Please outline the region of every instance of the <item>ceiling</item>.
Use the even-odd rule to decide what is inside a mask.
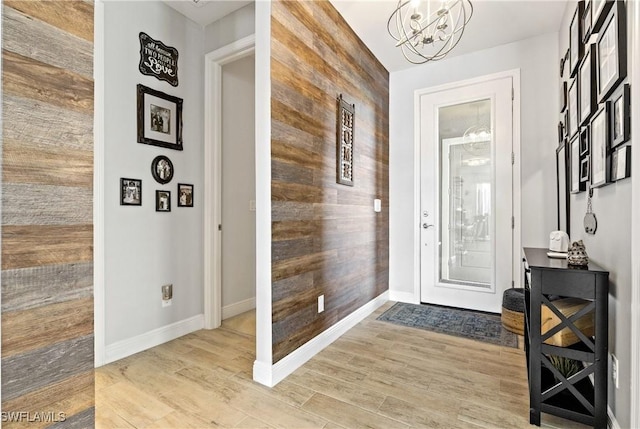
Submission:
[[[472,0],[474,11],[470,22],[460,42],[447,57],[465,54],[548,33],[559,31],[567,1],[563,0]],[[406,61],[387,32],[386,26],[389,17],[397,5],[397,0],[330,0],[335,7],[374,54],[390,72],[416,67]],[[205,26],[252,2],[241,0],[172,0],[164,2],[198,24]]]

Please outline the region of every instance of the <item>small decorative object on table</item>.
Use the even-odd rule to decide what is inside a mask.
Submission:
[[[569,265],[576,266],[588,266],[588,257],[585,246],[582,240],[576,241],[578,242],[573,242],[569,248],[567,255],[567,261]]]

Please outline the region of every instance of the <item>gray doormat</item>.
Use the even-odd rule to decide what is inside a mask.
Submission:
[[[418,304],[396,303],[376,319],[399,325],[421,329],[461,337],[467,338],[507,347],[518,348],[518,343],[517,335],[503,328],[501,322],[500,315],[496,314],[425,304]]]

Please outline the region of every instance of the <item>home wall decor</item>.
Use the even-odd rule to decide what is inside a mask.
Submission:
[[[156,190],[156,212],[171,212],[171,192],[164,190]]]
[[[567,149],[568,143],[564,140],[558,147],[556,151],[556,164],[557,186],[557,206],[558,210],[557,214],[558,230],[564,231],[568,234],[570,234],[569,229],[570,223],[569,214],[570,200],[569,195],[567,159]]]
[[[137,135],[139,143],[153,145],[176,150],[183,150],[182,131],[182,116],[183,100],[178,98],[142,85],[138,83],[137,88]]]
[[[608,130],[609,104],[602,106],[594,116],[591,122],[591,148],[590,152],[591,158],[591,187],[600,187],[606,185],[609,179],[609,162],[607,162],[608,156],[608,140],[609,134]]]
[[[569,147],[569,166],[570,176],[569,174],[570,182],[570,193],[578,193],[583,191],[587,188],[585,182],[580,181],[580,171],[581,161],[579,145],[580,145],[579,139],[579,135],[575,135],[570,142]]]
[[[142,180],[138,179],[120,178],[120,205],[137,206],[142,206]]]
[[[160,155],[155,158],[152,162],[151,167],[151,172],[153,177],[158,183],[163,184],[169,183],[172,179],[174,174],[174,170],[173,165],[170,159],[164,155]]]
[[[631,120],[630,111],[630,84],[624,84],[613,93],[610,100],[611,104],[611,116],[610,120],[611,136],[611,148],[614,148],[630,139],[630,124]]]
[[[579,113],[578,88],[577,79],[573,79],[573,80],[569,85],[568,95],[569,99],[568,112],[568,125],[566,125],[568,129],[568,134],[569,138],[573,138],[577,134],[579,130]]]
[[[345,101],[340,93],[337,99],[338,110],[337,119],[337,146],[336,150],[337,170],[337,183],[352,186],[354,185],[353,171],[354,169],[354,140],[355,118],[355,104],[350,104]]]
[[[626,32],[626,7],[624,1],[616,1],[610,11],[598,35],[596,46],[597,46],[597,84],[598,100],[601,104],[627,75],[627,57],[626,53],[627,49]]]
[[[612,152],[611,161],[611,181],[617,181],[626,178],[630,177],[631,173],[631,146],[624,146],[619,148]]]
[[[571,21],[569,35],[570,35],[569,46],[569,76],[574,76],[577,72],[579,64],[583,54],[582,32],[581,19],[584,12],[584,1],[578,1],[575,12]]]
[[[140,54],[139,71],[144,75],[153,76],[162,81],[165,81],[174,87],[178,87],[178,58],[179,54],[177,49],[166,45],[160,41],[156,40],[152,38],[144,32],[139,32],[140,50]]]
[[[188,184],[178,183],[178,207],[193,207],[193,195],[194,185]]]
[[[580,112],[579,117],[579,121],[580,125],[585,125],[597,109],[597,95],[595,89],[595,69],[596,63],[595,58],[596,54],[594,45],[589,45],[589,47],[585,49],[585,54],[582,61],[579,66],[578,80],[579,82],[579,108]]]

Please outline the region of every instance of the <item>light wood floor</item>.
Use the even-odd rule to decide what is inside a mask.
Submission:
[[[239,428],[440,428],[528,428],[528,397],[524,355],[522,351],[380,322],[374,319],[393,303],[388,303],[327,348],[271,390],[254,382],[251,375],[255,349],[255,314],[251,312],[226,321],[220,329],[197,332],[100,368],[96,372],[96,428],[201,428],[216,427]],[[581,428],[585,426],[543,414],[543,427],[564,428]]]

